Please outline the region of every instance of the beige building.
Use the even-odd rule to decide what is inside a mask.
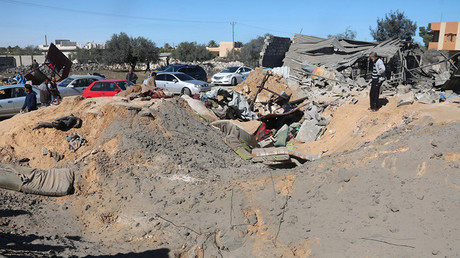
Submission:
[[[460,51],[460,40],[459,36],[460,32],[460,22],[436,22],[431,24],[431,29],[434,33],[433,42],[429,42],[428,49],[441,50]]]
[[[220,57],[226,57],[228,52],[235,48],[233,42],[220,42],[219,47],[207,47],[207,50],[215,54]],[[236,48],[234,49],[238,50],[241,48]]]

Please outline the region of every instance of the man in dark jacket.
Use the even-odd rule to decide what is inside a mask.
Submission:
[[[133,82],[135,85],[136,83],[137,78],[138,80],[138,76],[133,72],[133,68],[131,67],[130,66],[128,74],[126,76],[126,80]]]
[[[27,84],[23,87],[25,88],[26,95],[27,93],[23,107],[21,108],[21,112],[29,112],[35,110],[37,110],[37,101],[36,94],[32,89],[31,85]]]

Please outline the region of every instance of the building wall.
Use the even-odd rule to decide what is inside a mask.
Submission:
[[[209,51],[219,56],[220,57],[226,57],[228,52],[235,48],[233,46],[233,42],[220,42],[219,47],[206,47],[208,51]],[[241,48],[236,48],[234,49],[239,50]]]
[[[439,35],[438,42],[429,42],[429,49],[442,50],[453,50],[460,51],[460,22],[438,22],[436,23],[431,23],[431,28],[435,33]]]
[[[35,60],[40,64],[44,62],[45,60],[45,55],[11,55],[13,56],[9,56],[14,58],[16,62],[16,66],[31,66],[33,59],[37,59]],[[6,57],[5,55],[4,57]]]

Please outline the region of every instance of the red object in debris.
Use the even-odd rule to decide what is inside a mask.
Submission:
[[[133,83],[126,80],[103,80],[99,81],[96,81],[92,83],[83,91],[82,96],[84,98],[105,97],[109,97],[114,96],[123,90],[126,90],[126,86],[127,87],[133,84]]]
[[[256,141],[258,142],[263,140],[267,138],[273,134],[271,130],[267,128],[267,124],[263,122],[262,122],[257,131],[255,135]]]

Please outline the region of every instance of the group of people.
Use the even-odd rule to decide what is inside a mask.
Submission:
[[[40,95],[40,101],[43,106],[48,106],[51,104],[58,104],[60,101],[60,96],[54,76],[51,81],[48,78],[43,82],[39,85]]]
[[[43,82],[39,85],[40,95],[40,102],[42,106],[48,106],[52,104],[59,104],[61,100],[60,94],[57,87],[54,77],[51,81],[48,78]],[[24,103],[20,111],[23,113],[32,111],[38,109],[37,104],[37,98],[35,93],[32,89],[32,86],[29,84],[24,84],[24,88],[26,96]]]

